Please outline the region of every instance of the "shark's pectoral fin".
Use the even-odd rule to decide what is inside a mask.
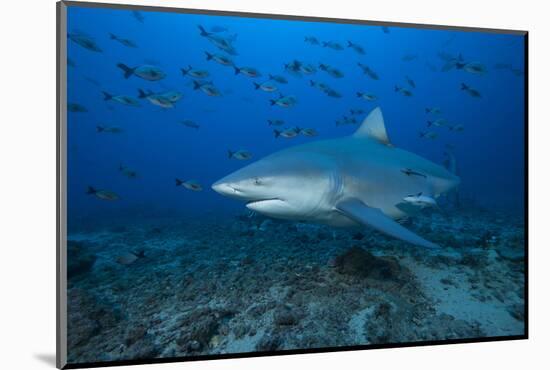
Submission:
[[[379,231],[388,235],[408,242],[417,245],[429,248],[439,247],[437,245],[424,239],[401,225],[384,214],[380,209],[369,207],[359,200],[355,199],[350,199],[337,204],[336,209],[355,221],[363,225],[367,225]]]

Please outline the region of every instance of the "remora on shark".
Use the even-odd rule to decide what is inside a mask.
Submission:
[[[409,195],[421,193],[434,199],[456,187],[460,182],[459,178],[441,166],[410,152],[394,147],[388,138],[381,109],[376,107],[365,119],[354,135],[342,138],[313,142],[288,148],[274,153],[247,166],[221,179],[212,185],[213,189],[223,195],[245,201],[247,208],[275,218],[315,222],[341,227],[354,226],[368,226],[393,237],[424,247],[436,247],[434,243],[428,241],[404,227],[397,221],[419,210],[403,199]],[[412,171],[409,175],[404,169]]]

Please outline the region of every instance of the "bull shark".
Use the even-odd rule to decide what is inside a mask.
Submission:
[[[460,179],[443,167],[410,152],[397,148],[391,144],[387,134],[381,109],[374,108],[355,133],[346,137],[312,142],[291,147],[274,153],[236,171],[214,183],[211,188],[222,195],[244,201],[249,209],[274,218],[318,223],[341,227],[364,226],[373,228],[385,234],[419,246],[433,248],[438,246],[400,225],[399,221],[421,209],[404,200],[408,195],[421,193],[434,199],[458,186]],[[413,171],[421,176],[407,176],[406,171]]]

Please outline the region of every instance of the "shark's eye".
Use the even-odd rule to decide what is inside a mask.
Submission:
[[[254,177],[254,184],[257,185],[261,185],[262,183],[260,179],[256,177],[255,179]]]

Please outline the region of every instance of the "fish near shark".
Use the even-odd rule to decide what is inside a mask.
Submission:
[[[414,154],[393,146],[388,138],[380,108],[375,108],[366,118],[357,131],[352,136],[297,145],[274,153],[226,176],[212,185],[213,190],[225,196],[245,201],[247,208],[274,218],[321,223],[339,227],[362,226],[370,227],[388,235],[416,245],[431,248],[437,246],[402,226],[397,220],[405,218],[411,213],[411,204],[403,200],[409,195],[421,193],[434,199],[458,186],[460,179],[441,166]],[[410,176],[402,172],[404,167],[425,176]]]

